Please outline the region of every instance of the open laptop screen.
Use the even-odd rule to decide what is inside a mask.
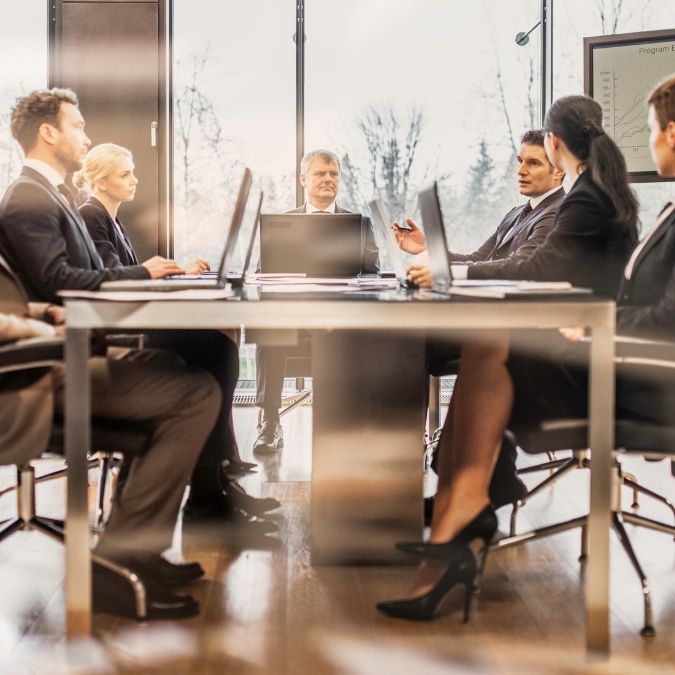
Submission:
[[[260,223],[261,231],[261,273],[302,273],[312,277],[353,277],[361,273],[362,247],[362,218],[360,214],[262,214]]]
[[[447,240],[444,228],[437,183],[433,182],[419,191],[418,199],[424,231],[426,237],[430,271],[431,269],[433,288],[437,290],[446,290],[452,285],[452,279],[449,260]]]
[[[252,173],[249,168],[245,168],[233,211],[225,245],[218,273],[219,282],[226,283],[227,273],[231,266],[235,264],[236,247],[252,181]]]

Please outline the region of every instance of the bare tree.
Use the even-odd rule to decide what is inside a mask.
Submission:
[[[367,148],[367,164],[365,171],[355,164],[352,156],[347,152],[343,154],[342,163],[343,187],[355,206],[359,206],[365,201],[361,188],[366,182],[371,191],[381,196],[389,208],[392,215],[398,219],[405,214],[411,200],[411,191],[418,187],[412,183],[417,151],[422,137],[424,118],[421,110],[414,108],[407,113],[402,113],[388,103],[377,106],[373,104],[355,121]],[[368,180],[364,181],[362,171],[368,175]]]
[[[211,57],[208,47],[201,53],[191,55],[187,68],[189,76],[177,78],[180,83],[176,89],[175,104],[175,120],[176,152],[181,170],[181,199],[183,208],[189,208],[198,192],[192,188],[197,178],[197,167],[202,163],[207,163],[212,176],[212,167],[217,168],[222,183],[228,185],[232,172],[232,162],[226,161],[225,147],[229,141],[224,135],[223,128],[212,101],[202,90],[202,79]],[[183,68],[181,63],[177,61],[176,70],[180,72]],[[199,195],[203,197],[203,191],[199,191]]]
[[[632,24],[637,17],[641,17],[641,29],[644,24],[644,18],[650,7],[652,0],[641,0],[640,2],[620,0],[595,0],[596,9],[597,9],[603,35],[608,34],[614,34],[618,32],[622,24]]]

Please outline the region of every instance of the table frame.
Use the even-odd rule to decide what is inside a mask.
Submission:
[[[589,391],[589,445],[592,449],[590,512],[588,529],[589,545],[586,584],[586,647],[589,652],[606,656],[610,649],[609,616],[609,541],[612,491],[611,468],[614,434],[614,365],[615,303],[610,301],[479,301],[475,302],[419,301],[373,301],[346,299],[302,299],[251,301],[187,301],[111,302],[88,299],[67,299],[65,414],[65,440],[68,471],[66,534],[66,614],[67,636],[74,639],[91,633],[91,576],[88,517],[87,482],[87,453],[90,446],[90,389],[88,363],[90,330],[95,329],[133,330],[157,328],[168,329],[218,329],[243,326],[256,329],[379,330],[482,330],[549,329],[580,325],[588,327],[591,337]]]

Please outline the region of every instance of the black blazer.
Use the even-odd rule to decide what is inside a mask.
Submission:
[[[617,310],[617,332],[621,334],[636,335],[645,338],[659,339],[671,341],[675,341],[675,211],[658,227],[638,256],[635,262],[630,280],[623,279],[619,297],[619,306]]]
[[[106,268],[138,265],[139,263],[128,234],[118,218],[114,221],[103,204],[95,198],[90,196],[85,203],[79,207],[79,211],[98,253]]]
[[[515,207],[509,211],[500,223],[496,231],[473,253],[464,255],[450,252],[451,262],[465,262],[470,263],[496,261],[517,256],[521,258],[529,257],[544,241],[553,228],[557,212],[565,192],[560,188],[541,202],[518,224],[516,232],[511,232],[520,214],[526,205]]]
[[[373,274],[378,272],[379,268],[379,250],[374,237],[370,218],[366,216],[362,216],[362,230],[365,234],[365,238],[362,241],[362,272],[366,274]],[[287,212],[289,213],[306,213],[306,204],[298,208]],[[341,207],[336,202],[336,213],[354,213]]]
[[[554,227],[544,242],[527,258],[510,259],[489,263],[477,263],[468,267],[468,278],[493,278],[568,281],[577,286],[592,288],[595,294],[605,297],[616,298],[625,264],[637,241],[637,229],[635,224],[619,225],[614,221],[614,207],[609,199],[592,180],[589,170],[579,176],[570,191],[560,204]]]
[[[24,167],[19,178],[9,186],[0,203],[0,250],[21,281],[31,300],[59,303],[58,291],[62,289],[97,290],[101,283],[108,280],[149,278],[149,272],[142,266],[122,267],[111,269],[105,269],[78,211],[70,206],[45,177],[28,167]]]

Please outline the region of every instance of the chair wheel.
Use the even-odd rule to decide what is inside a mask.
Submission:
[[[641,636],[644,637],[652,637],[656,635],[656,631],[652,625],[647,625],[643,627],[643,628],[640,632]]]

